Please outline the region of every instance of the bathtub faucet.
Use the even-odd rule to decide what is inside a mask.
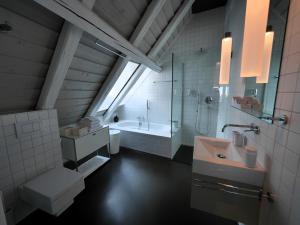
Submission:
[[[138,121],[138,128],[140,129],[142,126],[144,120],[145,122],[145,120],[144,116],[139,116],[137,117]]]

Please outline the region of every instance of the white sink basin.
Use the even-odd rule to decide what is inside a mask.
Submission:
[[[257,162],[256,168],[249,168],[245,166],[244,160],[243,149],[235,147],[229,140],[218,138],[213,138],[201,136],[196,136],[194,142],[193,165],[193,172],[203,175],[225,179],[261,187],[263,184],[265,169]]]

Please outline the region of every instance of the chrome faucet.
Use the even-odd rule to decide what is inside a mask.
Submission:
[[[140,130],[141,126],[142,128],[143,122],[145,122],[145,120],[144,116],[138,116],[137,118],[138,120],[138,124]]]
[[[259,126],[256,125],[252,123],[253,124],[248,125],[232,124],[225,124],[222,129],[222,132],[224,132],[227,127],[234,127],[245,128],[249,128],[249,130],[245,130],[245,132],[253,131],[255,134],[259,134],[260,133],[260,129]]]

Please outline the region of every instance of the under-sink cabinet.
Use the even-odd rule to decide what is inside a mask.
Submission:
[[[247,224],[254,225],[258,225],[259,212],[260,208],[261,198],[262,191],[260,187],[255,186],[232,181],[193,173],[192,177],[191,198],[191,207],[197,209],[223,217]]]

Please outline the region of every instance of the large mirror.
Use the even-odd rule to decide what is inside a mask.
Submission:
[[[281,61],[282,57],[285,34],[289,4],[289,0],[270,0],[270,6],[268,20],[268,25],[274,32],[274,38],[272,52],[271,62],[269,75],[269,79],[268,83],[264,84],[258,84],[255,77],[245,78],[245,84],[244,97],[233,98],[233,106],[242,110],[243,111],[260,118],[264,119],[273,116],[276,102],[277,89],[280,73]]]

